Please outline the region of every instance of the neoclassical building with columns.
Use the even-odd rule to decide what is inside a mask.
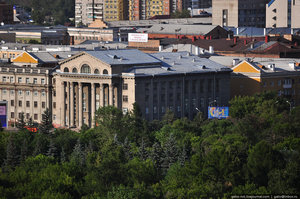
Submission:
[[[111,105],[121,109],[125,113],[131,110],[135,101],[140,106],[143,116],[148,120],[161,119],[167,109],[173,111],[177,117],[187,117],[191,119],[200,111],[207,114],[207,107],[210,105],[227,106],[230,96],[230,74],[232,70],[222,65],[207,59],[194,56],[186,52],[174,53],[165,53],[147,54],[137,50],[110,50],[106,51],[84,51],[70,57],[59,63],[59,68],[52,75],[52,104],[53,122],[55,127],[80,128],[84,123],[92,128],[95,124],[94,118],[95,112],[99,107]]]

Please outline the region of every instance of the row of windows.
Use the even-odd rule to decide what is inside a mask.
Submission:
[[[34,114],[34,115],[33,119],[36,120],[38,120],[38,114]],[[11,112],[11,118],[15,118],[15,113],[13,112]],[[26,113],[26,117],[25,115],[26,119],[28,119],[30,118],[30,114],[28,113]],[[22,116],[22,113],[21,112],[18,114],[18,115],[19,120]]]
[[[34,101],[33,104],[34,108],[38,108],[38,101]],[[22,107],[23,103],[23,101],[19,100],[18,102],[18,106],[21,107]],[[29,108],[31,103],[29,102],[31,101],[26,101],[25,106]],[[42,108],[46,108],[46,102],[42,102],[41,104]],[[13,100],[11,100],[10,103],[11,106],[15,106],[15,101]]]
[[[194,80],[188,81],[187,79],[184,84],[185,91],[186,93],[189,89],[191,83],[191,90],[192,92],[196,92],[197,86],[199,90],[202,94],[204,91],[205,86],[205,82],[204,80],[196,81],[198,80]],[[214,88],[216,92],[219,92],[220,88],[220,83],[218,79],[215,80],[215,83],[214,82],[212,79],[208,79],[206,84],[208,92],[211,92]],[[181,89],[183,85],[183,82],[181,81],[174,82],[170,81],[169,83],[168,81],[168,87],[170,90],[174,88],[174,86],[175,86],[177,90]],[[166,82],[154,82],[153,85],[153,89],[156,90],[158,89],[158,86],[160,86],[160,90],[164,91],[166,88]],[[150,83],[145,83],[145,91],[149,91],[150,87]],[[213,85],[215,84],[215,86]]]
[[[14,81],[14,77],[10,76],[11,77],[3,76],[2,77],[2,82],[7,82],[14,83],[15,79]],[[32,83],[34,84],[38,84],[38,78],[33,78],[33,80],[32,80],[29,78],[25,78],[25,83],[28,84]],[[18,83],[22,83],[23,82],[23,78],[22,77],[18,77]],[[45,84],[45,79],[43,78],[41,78],[40,81],[41,84]]]
[[[8,90],[7,92],[7,89],[3,88],[5,89],[2,89],[2,93],[3,95],[7,94]],[[41,96],[46,96],[46,94],[45,90],[42,90],[41,92]],[[19,95],[23,95],[23,90],[19,90],[17,91]],[[27,91],[29,90],[25,91],[26,95],[29,96],[30,96],[31,92],[32,91]],[[36,96],[38,96],[38,91],[33,91],[33,95]],[[15,90],[10,90],[10,94],[13,95],[15,94]]]
[[[80,72],[83,73],[85,73],[90,74],[91,72],[91,68],[86,64],[84,64],[81,68]],[[76,69],[75,66],[72,70],[72,73],[78,73],[77,67]],[[97,69],[95,69],[94,72],[94,74],[100,74],[100,71]],[[64,72],[68,72],[66,73],[71,72],[68,70],[70,69],[66,67],[64,68]],[[108,72],[105,68],[102,73],[103,74],[108,74]]]
[[[19,54],[9,53],[3,53],[2,56],[3,59],[8,58],[14,58]]]

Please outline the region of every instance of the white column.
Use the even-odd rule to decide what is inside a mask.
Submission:
[[[91,123],[92,121],[91,126],[94,127],[94,123],[96,122],[94,122],[95,112],[95,84],[93,83],[91,83]]]
[[[70,127],[74,126],[74,93],[73,82],[70,82],[70,96],[69,94],[70,98],[70,107],[69,105],[70,109],[70,120],[69,118],[70,122]]]
[[[78,84],[79,97],[78,112],[79,117],[78,118],[79,122],[79,126],[77,127],[81,128],[82,124],[82,112],[83,114],[82,105],[82,84],[80,81]]]
[[[104,105],[104,96],[103,92],[105,91],[103,91],[104,87],[103,84],[100,83],[99,90],[100,91],[99,96],[100,100],[99,98],[100,106],[101,107],[105,106]]]
[[[113,85],[109,85],[109,95],[108,93],[109,99],[109,105],[112,106],[113,106]]]
[[[60,92],[62,93],[60,93],[62,100],[62,102],[60,110],[61,118],[60,117],[61,123],[62,124],[60,125],[65,126],[65,86],[63,80],[61,83],[61,87]]]

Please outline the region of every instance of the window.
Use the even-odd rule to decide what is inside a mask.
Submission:
[[[34,107],[37,108],[38,106],[38,102],[36,101],[34,101]]]
[[[10,77],[10,83],[13,83],[14,81],[14,77]]]
[[[127,83],[123,83],[123,85],[122,89],[124,90],[128,90],[128,84]]]
[[[128,102],[128,96],[127,95],[123,95],[123,102]]]
[[[22,101],[20,101],[18,103],[20,108],[21,106],[22,108]]]
[[[37,84],[37,78],[34,78],[33,81],[34,84]]]
[[[149,108],[147,106],[145,109],[145,113],[148,114],[149,114]]]
[[[69,72],[69,70],[66,66],[64,69],[64,72]]]
[[[29,78],[26,78],[26,84],[29,84],[30,82]]]
[[[26,101],[26,107],[30,107],[30,101]]]
[[[28,96],[30,95],[30,91],[27,90],[26,93],[27,97]]]
[[[91,73],[90,66],[86,64],[83,64],[81,68],[81,73]]]
[[[155,105],[153,108],[153,113],[156,114],[157,113],[157,109]]]
[[[19,120],[22,116],[22,112],[21,111],[18,115]]]
[[[13,95],[14,95],[15,91],[14,93],[14,90],[10,90],[10,94]]]
[[[14,112],[11,112],[11,118],[14,118]]]
[[[94,74],[99,74],[100,73],[98,69],[95,69]]]
[[[53,120],[56,120],[56,115],[54,114],[53,116]]]
[[[56,106],[56,102],[53,102],[53,107],[55,110]]]
[[[38,114],[34,114],[34,120],[38,120]]]
[[[30,114],[28,113],[26,113],[26,119],[29,119],[30,118]]]
[[[34,96],[38,96],[38,91],[34,91]]]
[[[42,102],[42,108],[45,108],[46,107],[46,103],[44,102]]]
[[[83,101],[83,111],[86,112],[87,111],[86,107],[86,103],[87,102]]]
[[[21,95],[23,94],[22,90],[18,90],[18,94]]]
[[[22,77],[18,77],[18,83],[22,83]]]
[[[11,106],[14,106],[14,100],[11,100]]]
[[[77,68],[73,68],[72,71],[72,73],[78,73]]]
[[[45,84],[45,79],[43,77],[41,80],[41,84]]]
[[[108,72],[105,68],[103,71],[103,74],[108,74]]]
[[[2,78],[2,82],[6,82],[6,77],[4,75]]]
[[[42,90],[41,95],[44,96],[46,95],[45,90]]]

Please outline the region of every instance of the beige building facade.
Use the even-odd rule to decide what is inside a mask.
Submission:
[[[51,102],[52,96],[51,89],[51,78],[50,74],[52,69],[48,68],[43,68],[39,67],[33,68],[28,68],[10,65],[2,65],[0,69],[0,101],[8,101],[8,108],[7,112],[8,116],[8,122],[13,127],[20,117],[20,115],[23,111],[26,121],[31,117],[34,122],[40,123],[42,119],[42,115],[46,108],[51,108]]]
[[[265,22],[266,10],[265,6],[270,0],[254,0],[250,1],[240,0],[212,0],[212,25],[219,25],[223,27],[225,26],[240,27],[248,26],[251,27],[261,27],[261,28],[265,27]]]
[[[212,105],[227,106],[230,95],[230,86],[229,81],[231,70],[221,65],[211,61],[193,56],[188,53],[168,53],[146,54],[136,50],[111,50],[107,51],[82,52],[60,63],[60,69],[53,73],[53,122],[56,127],[72,127],[79,128],[84,124],[91,126],[95,125],[94,119],[96,110],[100,107],[109,105],[119,108],[125,113],[132,111],[134,101],[140,106],[143,116],[148,120],[161,119],[168,109],[174,112],[177,117],[187,117],[191,119],[200,111],[207,114],[207,106]]]
[[[266,4],[266,28],[287,27],[296,28],[300,28],[300,20],[299,22],[300,14],[300,0],[273,0]]]

